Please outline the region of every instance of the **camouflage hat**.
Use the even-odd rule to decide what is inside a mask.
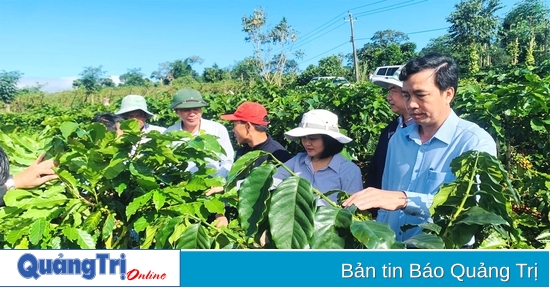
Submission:
[[[172,101],[169,108],[172,109],[193,108],[209,106],[203,99],[200,93],[196,90],[189,88],[185,88],[176,92],[173,97]]]

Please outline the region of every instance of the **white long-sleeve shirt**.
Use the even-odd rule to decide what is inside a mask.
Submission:
[[[229,135],[228,130],[222,124],[209,120],[201,118],[200,127],[199,131],[202,130],[207,134],[213,135],[218,137],[218,141],[225,151],[226,155],[222,154],[218,154],[221,160],[211,160],[209,167],[215,168],[218,172],[215,174],[227,178],[228,173],[231,169],[234,160],[234,152]],[[171,126],[167,128],[164,132],[164,134],[168,133],[172,131],[178,131],[182,130],[183,125],[182,121],[178,121],[178,122]],[[188,170],[192,172],[196,172],[196,166],[195,168],[194,163],[190,163]],[[198,132],[193,135],[199,135],[200,132]]]
[[[160,131],[158,132],[163,133],[166,129],[166,128],[146,123],[145,124],[142,130],[143,133],[147,133],[151,131]]]

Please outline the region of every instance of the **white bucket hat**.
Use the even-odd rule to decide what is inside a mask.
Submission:
[[[121,104],[120,110],[115,113],[115,114],[120,115],[129,112],[137,110],[141,110],[146,113],[147,118],[153,117],[155,115],[148,111],[146,101],[144,97],[139,95],[127,95],[122,99]]]
[[[401,72],[403,66],[396,70],[392,76],[387,76],[379,78],[378,77],[372,80],[373,83],[377,85],[387,89],[390,84],[392,84],[402,88],[403,84],[402,81],[399,80],[399,76]]]
[[[352,139],[340,133],[338,125],[338,116],[335,114],[329,111],[321,109],[315,109],[304,114],[298,127],[289,131],[284,134],[289,140],[299,140],[300,138],[308,135],[321,134],[327,135],[344,144],[351,142]]]

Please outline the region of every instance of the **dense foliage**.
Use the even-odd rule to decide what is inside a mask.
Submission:
[[[221,147],[212,135],[193,136],[184,131],[165,135],[155,132],[140,136],[136,121],[126,121],[121,125],[125,133],[119,138],[99,123],[87,124],[64,122],[37,138],[15,135],[2,134],[2,145],[10,144],[13,163],[24,167],[40,150],[45,149],[59,164],[57,170],[60,180],[34,190],[11,190],[4,198],[7,207],[0,208],[0,244],[7,248],[143,248],[207,249],[212,248],[265,248],[296,249],[309,247],[314,249],[355,248],[404,248],[408,245],[424,248],[458,248],[485,228],[495,232],[503,239],[516,239],[518,233],[509,214],[508,197],[515,195],[503,190],[503,184],[507,179],[505,171],[493,157],[476,152],[468,153],[452,161],[457,180],[444,188],[435,202],[433,216],[441,221],[423,227],[428,231],[401,243],[395,241],[395,234],[387,225],[375,222],[356,212],[354,208],[343,208],[312,187],[310,183],[294,174],[282,182],[272,192],[273,176],[277,168],[286,169],[280,162],[270,163],[251,169],[253,163],[266,152],[257,151],[246,154],[235,163],[226,180],[210,176],[214,171],[206,167],[205,158],[215,158]],[[228,227],[216,228],[211,219],[211,215],[224,212],[225,207],[232,207],[238,210],[238,218],[232,220]],[[205,194],[211,187],[224,185],[225,193],[209,196]],[[316,207],[315,196],[327,199],[332,206]],[[479,173],[483,184],[481,189],[472,189],[476,185],[471,178]],[[476,195],[500,201],[475,201]],[[199,169],[193,173],[187,170],[191,161]],[[345,191],[329,191],[338,194],[344,199]]]
[[[404,243],[397,243],[389,227],[372,221],[351,209],[342,209],[338,203],[328,207],[314,207],[314,197],[323,197],[305,181],[297,177],[290,177],[270,193],[272,175],[282,164],[274,162],[249,170],[250,164],[263,155],[250,153],[236,162],[226,182],[209,176],[212,172],[204,167],[204,158],[219,150],[216,140],[208,135],[199,136],[150,134],[143,142],[132,121],[124,122],[125,135],[118,138],[99,124],[89,124],[91,116],[100,111],[115,111],[117,107],[97,105],[72,109],[57,105],[44,105],[25,112],[0,114],[3,125],[0,142],[10,156],[13,172],[31,163],[40,151],[45,151],[59,162],[58,172],[62,179],[37,189],[11,191],[5,198],[7,207],[0,209],[2,244],[6,247],[48,247],[235,248],[352,248],[402,248],[408,245],[429,248],[458,248],[474,235],[480,248],[542,248],[549,238],[548,199],[550,184],[548,161],[548,93],[550,70],[545,63],[533,69],[518,69],[505,73],[482,74],[464,82],[453,104],[459,115],[478,123],[492,134],[498,144],[498,159],[482,153],[466,153],[453,161],[452,168],[457,180],[442,187],[431,210],[436,223],[422,226],[426,232]],[[348,151],[359,163],[367,163],[381,128],[393,117],[380,89],[370,83],[338,87],[328,83],[319,83],[291,89],[268,85],[258,85],[234,95],[203,93],[210,104],[204,116],[213,119],[232,111],[244,100],[260,101],[269,109],[271,121],[270,133],[295,154],[301,147],[283,139],[282,133],[295,126],[304,112],[314,108],[324,108],[337,112],[342,127],[355,141]],[[166,126],[177,120],[176,115],[167,109],[172,92],[160,90],[146,95],[152,110],[157,114],[154,123]],[[210,216],[224,210],[224,202],[239,212],[227,228],[216,228]],[[213,196],[204,193],[216,185],[224,185],[225,193]],[[185,171],[189,161],[196,162],[200,171],[192,174]],[[183,137],[189,138],[188,143],[170,144]],[[475,175],[480,177],[482,185],[475,185]],[[479,194],[484,201],[474,201]]]

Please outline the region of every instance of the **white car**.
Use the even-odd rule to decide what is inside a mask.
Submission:
[[[342,84],[348,86],[350,85],[349,81],[346,78],[342,77],[327,76],[324,76],[320,77],[313,77],[310,81],[310,83],[324,80],[330,81],[335,84]]]
[[[390,77],[394,75],[397,70],[403,66],[404,65],[394,65],[390,66],[382,66],[377,68],[373,74],[369,76],[370,81],[374,82],[375,81],[381,79],[386,79],[386,77]]]

